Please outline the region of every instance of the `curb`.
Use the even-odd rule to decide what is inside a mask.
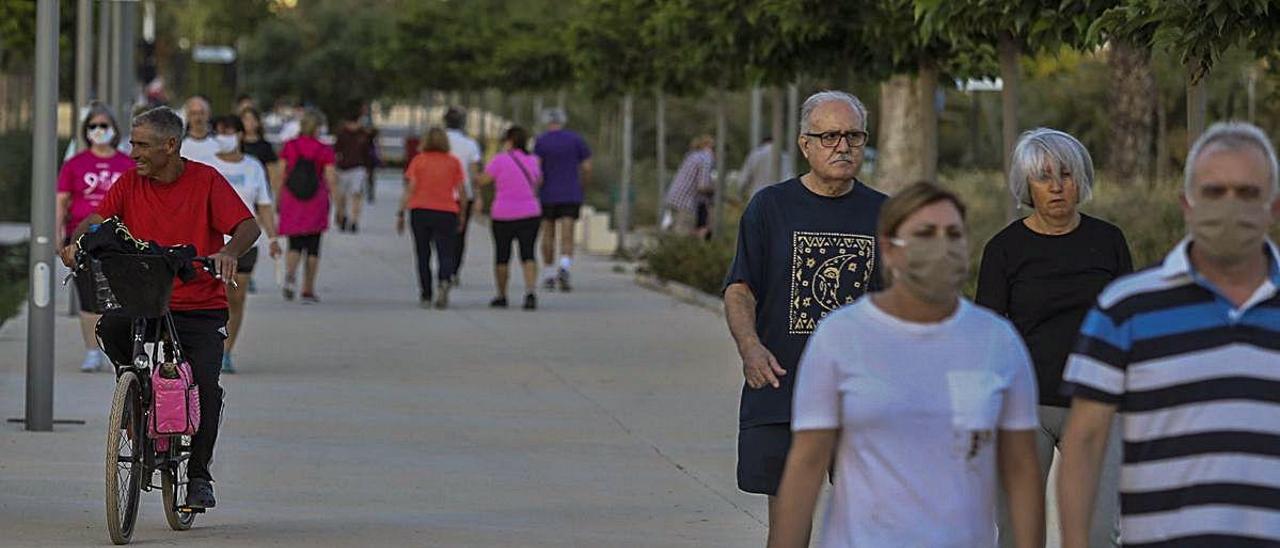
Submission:
[[[723,317],[723,301],[692,287],[678,282],[667,280],[662,280],[653,276],[642,274],[636,274],[635,283],[640,287],[669,296],[681,302],[705,309]]]

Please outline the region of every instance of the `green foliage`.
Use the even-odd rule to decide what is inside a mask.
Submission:
[[[27,222],[30,218],[30,209],[32,170],[32,134],[28,131],[12,131],[0,135],[0,195],[6,199],[0,200],[0,221],[13,222]]]
[[[384,95],[389,69],[385,55],[394,19],[393,4],[366,0],[355,6],[332,0],[303,4],[263,23],[251,39],[244,53],[245,73],[248,88],[271,97],[295,96],[318,107],[333,121],[347,115],[364,103]]]
[[[643,29],[645,18],[656,9],[656,0],[577,0],[572,8],[575,15],[568,21],[569,51],[576,81],[596,97],[617,97],[629,92],[644,90],[655,84],[663,83],[656,75],[656,60],[647,49],[646,36]]]
[[[710,241],[705,241],[686,236],[662,235],[653,246],[644,252],[641,260],[646,271],[662,280],[675,281],[693,287],[709,294],[719,294],[729,265],[735,252],[735,243],[733,237],[717,238]]]
[[[1121,0],[1118,5],[1106,11],[1091,27],[1090,35],[1096,37],[1121,37],[1174,53],[1185,64],[1191,66],[1193,81],[1199,81],[1221,57],[1224,52],[1234,46],[1243,46],[1259,55],[1274,53],[1280,40],[1280,10],[1272,0]]]
[[[20,310],[26,298],[28,287],[28,246],[24,243],[10,246],[0,246],[0,324],[16,315]]]

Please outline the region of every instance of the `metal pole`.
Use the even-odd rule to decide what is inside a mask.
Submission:
[[[78,116],[78,109],[85,107],[89,101],[90,88],[92,75],[92,60],[90,52],[91,43],[93,39],[92,28],[92,0],[77,0],[76,26],[77,38],[75,44],[75,85],[74,96],[75,106],[73,110]],[[78,119],[73,122],[73,127],[77,126]],[[77,138],[78,132],[73,132]],[[87,142],[80,145],[87,146]]]
[[[133,106],[137,92],[135,58],[135,48],[137,32],[137,2],[116,2],[120,7],[120,38],[115,56],[117,62],[118,110],[121,119],[126,120],[131,118]],[[131,124],[121,124],[121,130],[127,133]]]
[[[535,129],[540,123],[544,104],[543,97],[540,93],[534,97],[533,106],[533,115],[529,130],[530,134],[536,133]]]
[[[656,93],[656,145],[657,205],[656,209],[657,223],[660,229],[664,212],[666,173],[666,125],[665,114],[666,106],[665,93],[659,89]]]
[[[617,255],[625,257],[627,253],[627,237],[630,227],[630,199],[632,168],[633,100],[632,93],[627,93],[623,99],[622,170],[620,184],[620,194],[618,198]]]
[[[121,2],[109,1],[107,5],[110,12],[111,25],[110,30],[110,47],[109,68],[110,76],[109,80],[108,97],[105,99],[120,120],[125,120],[129,119],[128,113],[123,112],[120,108],[120,92],[121,88],[120,79],[122,73],[121,52],[123,42],[122,38],[123,7]],[[120,124],[124,127],[129,124]]]
[[[725,155],[727,135],[727,120],[725,104],[729,101],[722,87],[716,91],[716,127],[715,150],[715,165],[716,173],[714,201],[710,223],[711,231],[718,236],[722,228],[726,173]]]
[[[89,148],[89,143],[83,142],[80,132],[75,130],[79,125],[79,111],[89,104],[92,81],[93,60],[90,52],[93,40],[93,0],[77,0],[75,55],[75,81],[72,132],[72,138],[76,141],[78,150]],[[79,309],[77,292],[72,288],[67,293],[67,315],[73,317],[78,314]]]
[[[799,108],[798,85],[798,79],[787,86],[786,132],[784,136],[785,154],[783,158],[783,178],[791,178],[797,174],[797,149]]]
[[[58,80],[59,0],[39,0],[37,5],[36,68],[34,91],[31,223],[31,237],[29,246],[30,278],[27,351],[26,428],[32,431],[51,431],[53,426],[54,343],[55,312],[53,308],[55,209],[54,201],[57,160],[56,147]]]
[[[111,39],[112,25],[107,0],[100,0],[98,4],[97,58],[96,77],[96,99],[111,106],[110,93],[111,86],[110,79]],[[117,112],[118,119],[123,120]]]

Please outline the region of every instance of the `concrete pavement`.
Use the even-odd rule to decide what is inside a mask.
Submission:
[[[275,287],[271,261],[261,261],[236,361],[240,374],[222,377],[228,398],[214,466],[219,507],[200,517],[191,532],[169,532],[160,512],[159,493],[146,493],[134,543],[194,546],[599,546],[622,547],[762,545],[765,500],[738,493],[733,479],[739,371],[723,322],[712,313],[636,287],[630,277],[599,258],[578,260],[574,294],[542,294],[540,311],[492,310],[491,241],[486,227],[474,225],[461,287],[450,311],[419,310],[410,240],[391,231],[398,181],[389,172],[357,235],[331,234],[323,243],[319,306],[284,303]],[[103,516],[103,440],[113,376],[77,372],[82,353],[74,318],[60,317],[55,417],[86,420],[84,426],[60,426],[52,433],[27,433],[17,424],[0,424],[0,546],[76,546],[109,544]],[[14,318],[0,330],[0,417],[23,414],[25,318]]]

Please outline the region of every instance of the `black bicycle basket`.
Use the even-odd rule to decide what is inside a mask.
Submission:
[[[171,261],[160,255],[112,254],[95,261],[101,270],[94,273],[96,307],[100,313],[140,318],[153,318],[162,316],[167,312],[176,274]],[[101,283],[104,279],[110,291],[102,292]]]

